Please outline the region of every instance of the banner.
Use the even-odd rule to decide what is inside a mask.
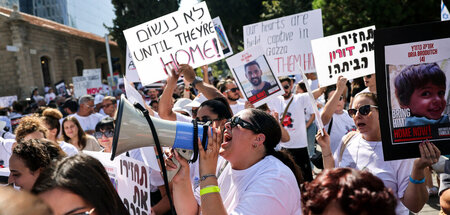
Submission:
[[[450,122],[449,117],[450,111],[447,105],[450,100],[449,92],[450,86],[450,22],[437,22],[433,23],[379,30],[375,31],[375,46],[377,77],[377,89],[379,105],[381,132],[385,160],[390,160],[415,157],[420,157],[418,144],[425,140],[430,140],[441,150],[441,154],[448,154],[450,150]]]
[[[188,64],[195,68],[204,65],[212,63],[223,58],[222,49],[218,48],[218,41],[214,26],[205,2],[201,2],[191,7],[183,8],[183,9],[131,28],[124,31],[124,33],[128,46],[141,81],[144,86],[166,78],[170,72],[167,66],[170,64],[174,65],[174,68],[178,68],[179,64]]]
[[[138,76],[136,68],[133,61],[132,57],[128,48],[127,46],[126,55],[126,77],[128,81],[135,82],[140,82],[139,76]]]
[[[233,53],[233,51],[226,34],[224,26],[222,24],[220,17],[217,17],[212,20],[214,24],[216,33],[219,40],[218,39],[221,48],[224,55],[224,57],[228,57],[232,55]]]
[[[280,76],[300,74],[298,66],[306,73],[310,73],[315,72],[315,66],[310,40],[323,37],[322,15],[320,9],[310,11],[257,23],[244,26],[244,50],[259,45],[263,47],[265,55],[276,76]]]
[[[338,77],[341,75],[345,77],[349,80],[375,73],[374,46],[374,34],[375,26],[371,26],[318,39],[311,41],[319,84],[322,87],[336,84]]]
[[[88,76],[76,76],[72,77],[72,81],[74,86],[74,93],[76,98],[89,94],[90,95],[94,95],[101,92],[102,88],[101,82],[98,75],[92,75]],[[101,83],[100,84],[100,85],[97,84]]]
[[[0,97],[0,107],[12,107],[13,102],[18,100],[17,95],[13,95],[15,96],[8,96]]]
[[[111,154],[109,153],[86,151],[83,152],[98,159],[103,165],[119,195],[130,214],[151,214],[150,187],[150,181],[149,168],[144,163],[124,155],[117,156],[112,162],[110,159]]]
[[[262,47],[258,46],[246,50],[226,59],[226,61],[236,81],[239,88],[247,100],[256,107],[268,102],[273,97],[283,94],[285,90],[281,90],[281,85],[278,79],[274,74],[264,54]]]

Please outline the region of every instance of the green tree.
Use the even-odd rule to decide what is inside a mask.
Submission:
[[[262,2],[264,9],[263,13],[260,17],[265,20],[282,17],[307,11],[312,10],[312,0],[268,0]]]
[[[137,25],[151,20],[175,11],[179,8],[179,0],[112,0],[112,4],[114,5],[116,18],[113,21],[113,26],[111,27],[106,26],[114,40],[117,42],[123,53],[123,56],[125,56],[126,48],[126,41],[124,36],[123,31],[129,28]]]
[[[375,25],[378,29],[382,28],[407,25],[440,20],[440,0],[419,1],[411,0],[380,0],[376,1],[370,0],[313,0],[313,8],[321,8],[322,12],[324,31],[325,36],[343,32],[368,26]]]

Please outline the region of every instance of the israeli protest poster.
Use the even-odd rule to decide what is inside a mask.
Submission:
[[[170,73],[168,65],[173,65],[176,69],[181,64],[188,64],[195,68],[212,63],[224,57],[222,51],[219,47],[218,41],[214,25],[211,19],[207,6],[205,2],[201,2],[191,7],[187,7],[180,10],[131,28],[124,31],[124,35],[141,81],[144,86],[167,78]]]
[[[61,81],[55,84],[56,92],[56,93],[58,96],[62,96],[64,97],[68,95],[64,80]]]
[[[99,160],[105,168],[108,175],[119,196],[130,214],[151,214],[150,179],[150,169],[142,162],[126,156],[124,154],[118,156],[112,161],[110,160],[111,154],[109,153],[85,151],[85,153]]]
[[[320,9],[309,11],[253,24],[243,26],[244,36],[244,50],[256,46],[262,46],[266,57],[270,65],[273,69],[275,76],[282,76],[299,74],[299,66],[305,74],[315,72],[315,60],[312,51],[311,44],[311,40],[323,37],[322,13]]]
[[[130,52],[127,46],[126,55],[126,77],[128,81],[135,82],[140,82],[139,75],[138,77],[137,71],[135,66]]]
[[[380,123],[384,155],[385,160],[391,160],[416,157],[420,156],[418,144],[427,139],[434,143],[441,150],[441,154],[448,154],[450,150],[450,123],[448,115],[450,111],[446,104],[450,101],[449,93],[450,85],[450,22],[431,23],[380,30],[375,30],[375,54],[377,77],[377,92],[379,101]]]
[[[18,100],[18,99],[17,95],[13,95],[15,96],[6,96],[0,97],[0,107],[12,107],[13,102]]]
[[[226,34],[225,29],[221,21],[220,17],[217,17],[212,20],[214,24],[216,33],[217,35],[220,46],[224,55],[224,57],[228,57],[232,55],[233,53],[233,51]]]
[[[102,89],[101,81],[99,80],[99,76],[97,75],[91,75],[89,76],[76,76],[72,77],[72,79],[74,87],[74,93],[76,98],[78,98],[84,95],[94,95],[98,93],[101,93]]]
[[[447,5],[445,5],[443,0],[441,0],[441,21],[446,21],[450,20],[450,15],[449,11],[447,7]]]
[[[324,87],[336,84],[338,77],[342,75],[349,80],[375,73],[374,46],[374,34],[375,26],[371,26],[318,39],[312,40],[311,43],[314,56],[319,85]]]
[[[256,47],[250,48],[232,56],[226,59],[226,61],[236,81],[238,86],[245,98],[247,100],[256,107],[268,102],[273,97],[283,94],[285,90],[281,90],[281,85],[271,68],[264,54],[262,47],[258,46]]]

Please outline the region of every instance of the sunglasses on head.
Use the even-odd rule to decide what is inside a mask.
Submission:
[[[95,138],[100,139],[103,137],[104,134],[107,138],[115,136],[114,135],[114,131],[112,130],[108,130],[104,132],[96,132],[93,134]]]
[[[260,133],[260,129],[252,124],[244,120],[237,116],[236,116],[232,118],[227,121],[231,123],[230,124],[231,128],[233,128],[239,125],[243,128],[251,130],[256,133]]]
[[[237,87],[233,88],[232,88],[225,91],[226,93],[230,91],[234,93],[235,92],[239,90],[239,88]]]
[[[283,85],[283,88],[287,90],[288,88],[289,90],[290,85],[289,84],[287,85]]]
[[[349,109],[348,112],[349,116],[353,118],[357,113],[358,112],[362,115],[364,116],[368,115],[371,111],[371,108],[378,108],[377,106],[371,105],[365,105],[358,108],[360,109],[356,110],[358,109]]]

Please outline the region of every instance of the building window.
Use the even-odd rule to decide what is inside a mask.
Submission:
[[[51,86],[50,68],[49,67],[49,59],[46,57],[41,57],[41,64],[42,74],[43,76],[44,86]]]
[[[79,59],[77,59],[75,63],[76,63],[77,74],[78,76],[82,76],[83,71],[84,67],[83,61]]]

